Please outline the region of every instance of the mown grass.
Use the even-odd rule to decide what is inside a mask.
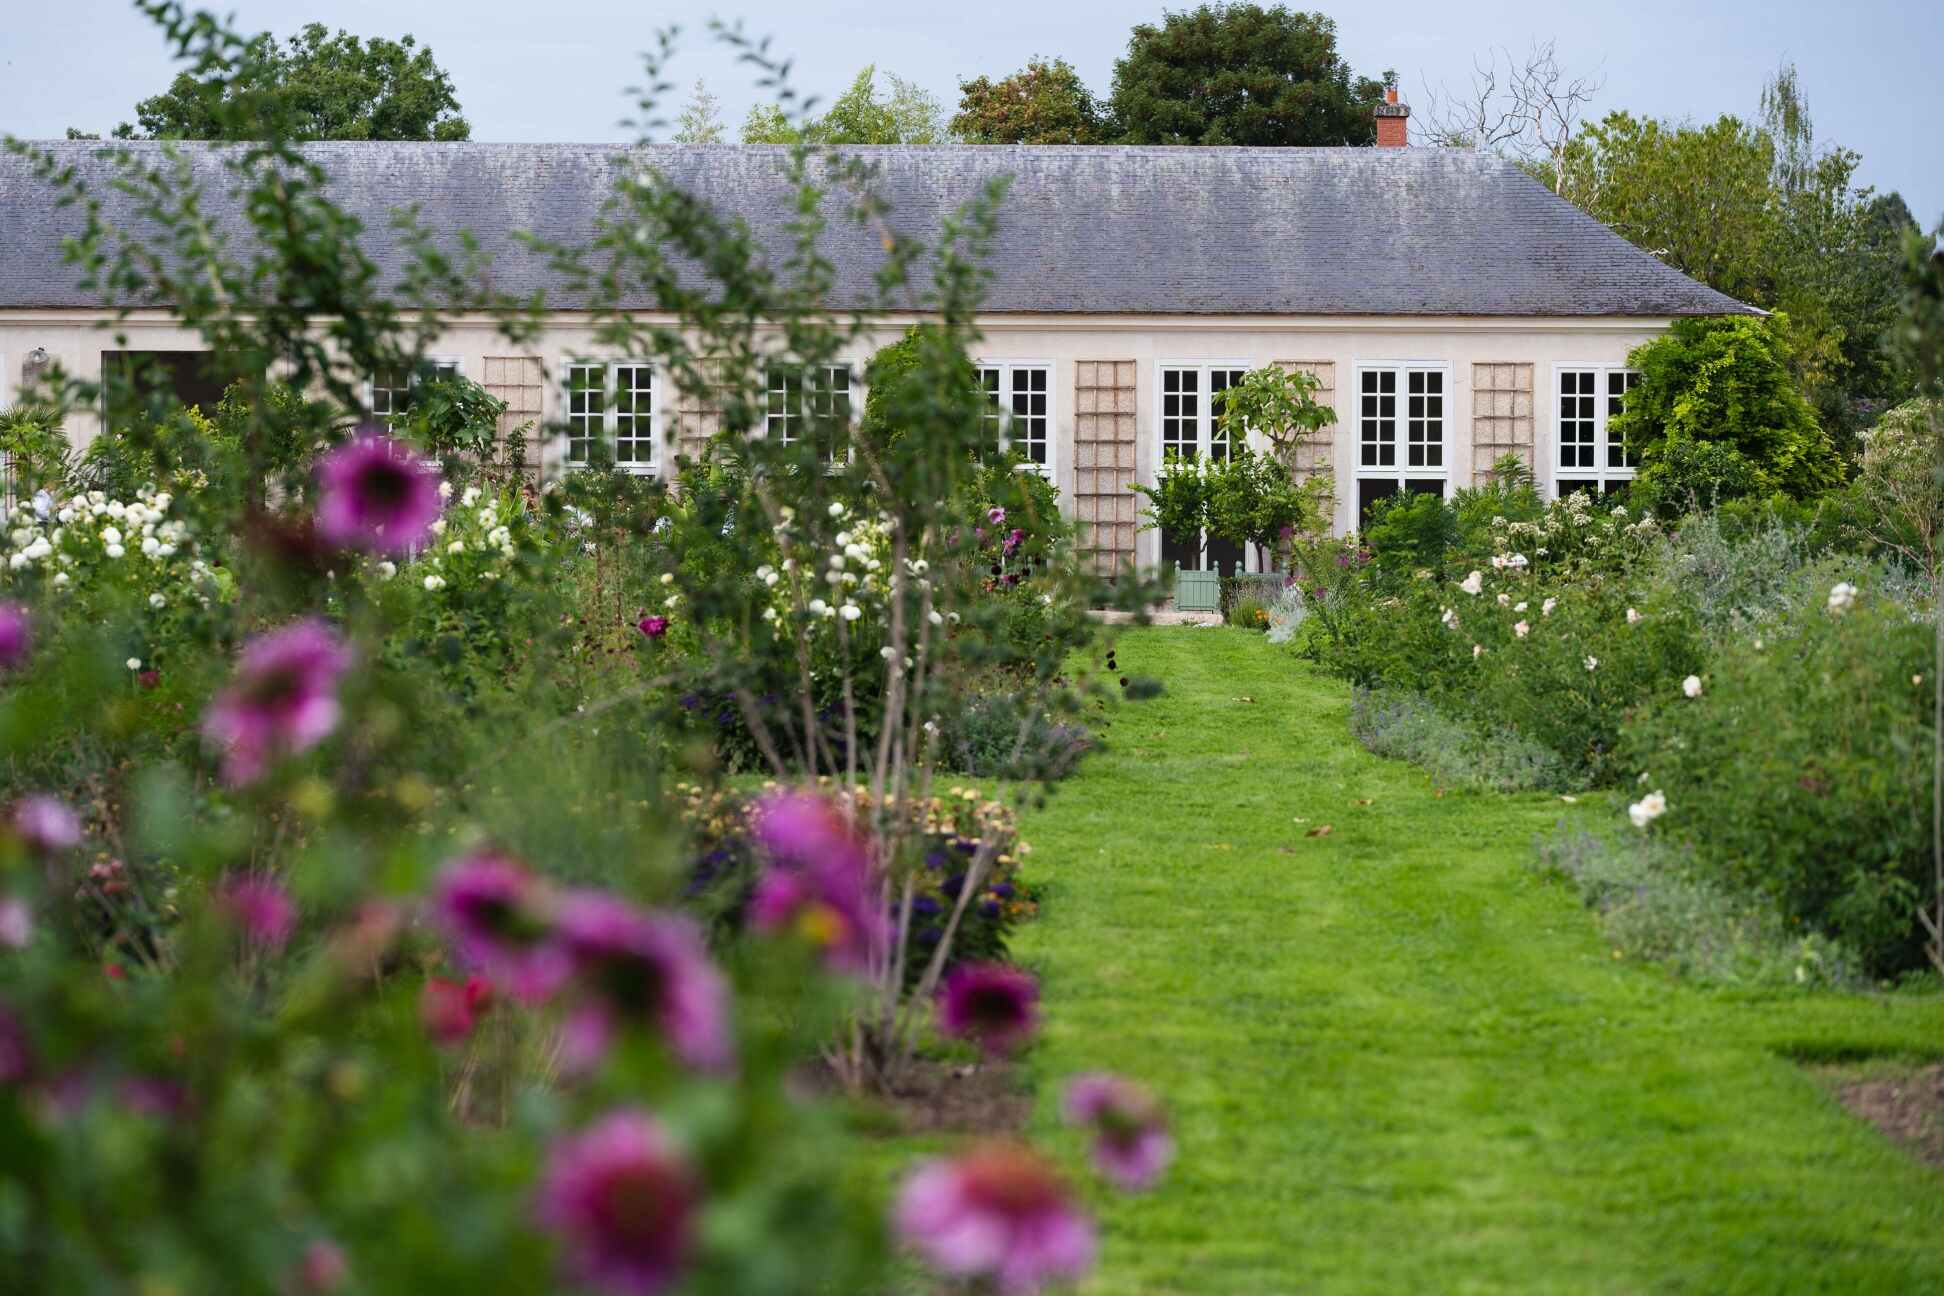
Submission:
[[[1145,1078],[1171,1105],[1181,1157],[1161,1191],[1136,1199],[1096,1192],[1106,1245],[1092,1293],[1453,1292],[1896,1292],[1944,1289],[1944,1180],[1843,1111],[1796,1059],[1944,1052],[1944,996],[1709,992],[1614,958],[1570,888],[1532,870],[1532,840],[1565,816],[1613,812],[1543,794],[1435,793],[1421,771],[1369,755],[1346,733],[1348,691],[1247,631],[1173,628],[1133,631],[1120,642],[1121,670],[1164,680],[1163,697],[1119,707],[1107,746],[1025,824],[1047,901],[1015,950],[1043,979],[1047,1027],[1026,1065],[1040,1092],[1034,1128],[1078,1168],[1083,1148],[1057,1125],[1058,1086],[1071,1073],[1102,1067]]]

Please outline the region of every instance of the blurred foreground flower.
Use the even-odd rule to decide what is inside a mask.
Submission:
[[[1096,1247],[1093,1224],[1073,1202],[1050,1165],[1028,1147],[1007,1140],[978,1145],[956,1158],[922,1163],[905,1183],[896,1205],[895,1227],[901,1239],[940,1272],[955,1278],[989,1280],[1005,1293],[1036,1293],[1046,1282],[1080,1278],[1091,1265]]]
[[[562,1139],[551,1151],[540,1188],[538,1218],[563,1240],[575,1271],[593,1287],[620,1296],[643,1296],[663,1290],[679,1278],[690,1248],[698,1185],[686,1160],[675,1148],[661,1125],[644,1110],[623,1110],[609,1114],[580,1134]]]
[[[396,553],[404,552],[422,543],[442,510],[438,472],[403,444],[368,427],[355,440],[323,457],[319,466],[319,498],[315,524],[318,537],[334,545]]]
[[[1666,811],[1667,804],[1663,793],[1658,790],[1647,795],[1637,802],[1630,804],[1628,813],[1631,821],[1636,827],[1644,829],[1654,820]]]
[[[950,1036],[972,1040],[988,1055],[1010,1053],[1032,1036],[1038,1021],[1038,988],[1032,976],[1022,970],[995,963],[972,963],[959,966],[947,977],[940,991],[940,1028]]]
[[[80,843],[82,834],[81,825],[76,815],[61,801],[46,794],[33,794],[23,798],[15,804],[11,817],[13,829],[25,845],[37,854],[48,856],[73,848]]]
[[[428,1034],[441,1046],[461,1043],[471,1036],[479,1017],[491,1004],[492,993],[490,985],[482,977],[468,976],[463,983],[436,976],[428,979],[421,994],[421,1019]]]
[[[583,994],[565,1023],[562,1046],[569,1067],[583,1071],[601,1060],[617,1030],[631,1023],[643,1025],[660,1035],[683,1062],[698,1069],[721,1070],[733,1064],[728,984],[709,959],[705,940],[697,924],[684,915],[643,912],[616,898],[597,893],[580,893],[562,901],[557,926]]]
[[[26,607],[16,602],[0,602],[0,669],[13,669],[25,661],[31,650],[32,637],[31,616]]]
[[[268,877],[256,875],[236,878],[227,883],[221,893],[221,906],[251,939],[271,949],[279,949],[286,943],[296,926],[297,908],[281,884]]]
[[[1172,1158],[1174,1148],[1160,1104],[1146,1088],[1120,1077],[1104,1073],[1089,1073],[1075,1077],[1067,1087],[1062,1108],[1068,1121],[1091,1128],[1096,1133],[1092,1151],[1101,1172],[1123,1190],[1137,1191],[1150,1187]]]
[[[443,930],[461,966],[483,974],[506,992],[529,1003],[544,999],[560,986],[571,970],[565,950],[550,937],[551,899],[548,885],[512,858],[482,850],[448,863],[435,886],[431,907],[433,922]]]
[[[233,787],[254,781],[274,758],[299,754],[318,744],[335,729],[341,712],[336,694],[337,680],[350,665],[351,655],[334,630],[319,618],[307,618],[249,641],[240,656],[235,680],[213,700],[204,716],[203,733],[224,752],[223,776]]]
[[[752,899],[752,920],[757,929],[770,932],[792,928],[820,950],[833,967],[858,974],[869,969],[871,957],[887,945],[887,922],[873,891],[873,869],[868,845],[857,836],[829,802],[810,793],[775,793],[758,805],[755,832],[772,859]]]

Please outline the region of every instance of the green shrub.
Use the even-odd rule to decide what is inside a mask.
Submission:
[[[1755,494],[1758,485],[1755,467],[1733,444],[1704,441],[1674,441],[1663,446],[1651,470],[1645,471],[1632,486],[1632,498],[1640,507],[1664,518],[1678,517],[1686,513],[1703,511]]]
[[[1880,591],[1880,576],[1830,561],[1803,573],[1791,608],[1774,620],[1726,638],[1699,680],[1699,696],[1663,687],[1642,707],[1629,728],[1622,763],[1638,787],[1663,791],[1668,810],[1649,830],[1687,849],[1696,875],[1739,892],[1767,896],[1785,917],[1844,941],[1879,972],[1913,966],[1919,957],[1913,910],[1918,890],[1929,882],[1932,627]]]
[[[1854,986],[1862,981],[1862,969],[1853,954],[1826,938],[1787,923],[1770,905],[1690,875],[1669,852],[1645,840],[1560,830],[1538,844],[1540,872],[1570,881],[1598,916],[1603,937],[1616,950],[1629,957],[1661,965],[1682,976],[1706,982],[1748,986]]]

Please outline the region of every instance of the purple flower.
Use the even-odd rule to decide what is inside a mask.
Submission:
[[[663,1038],[677,1057],[695,1069],[724,1070],[733,1064],[728,984],[710,961],[701,930],[685,915],[643,911],[605,894],[584,891],[563,899],[558,913],[558,932],[583,992],[564,1025],[563,1055],[570,1068],[582,1072],[600,1061],[617,1029],[633,1022],[650,1028]]]
[[[1024,536],[1023,529],[1015,528],[1006,536],[1004,543],[1004,552],[1011,555],[1023,541]]]
[[[32,621],[28,609],[18,602],[0,601],[0,669],[11,670],[24,663],[32,647]]]
[[[679,1278],[690,1249],[699,1187],[693,1170],[653,1116],[636,1108],[612,1112],[578,1135],[563,1138],[552,1147],[540,1186],[537,1214],[544,1225],[559,1235],[579,1276],[597,1289],[620,1296],[643,1296],[663,1290]]]
[[[956,968],[946,979],[939,996],[940,1027],[949,1036],[974,1040],[987,1055],[1010,1053],[1033,1035],[1038,1023],[1038,992],[1035,980],[1023,970],[996,963],[969,963]]]
[[[132,1113],[155,1120],[173,1120],[187,1112],[190,1105],[190,1094],[180,1083],[170,1079],[149,1075],[126,1077],[115,1089],[122,1106]]]
[[[648,615],[640,619],[637,623],[638,630],[645,636],[651,639],[658,639],[665,635],[669,627],[669,622],[666,617],[658,615]]]
[[[51,856],[79,845],[82,838],[81,824],[75,814],[60,800],[45,794],[32,794],[20,799],[14,806],[11,818],[14,831],[29,849],[43,856]]]
[[[227,883],[221,893],[221,906],[251,939],[273,950],[282,948],[296,927],[297,907],[282,885],[268,876],[254,875],[236,878]]]
[[[1091,1266],[1096,1245],[1092,1223],[1072,1201],[1050,1166],[1029,1148],[1007,1140],[980,1145],[953,1159],[924,1162],[907,1180],[896,1203],[895,1226],[900,1237],[940,1272],[954,1278],[991,1280],[1004,1293],[1034,1293],[1046,1282],[1079,1278]]]
[[[529,1003],[544,999],[558,989],[572,969],[566,954],[552,934],[552,900],[547,885],[513,858],[487,850],[466,855],[448,864],[437,882],[431,903],[433,921],[445,934],[460,965],[483,974],[508,993]]]
[[[319,464],[319,497],[315,525],[320,539],[341,546],[396,553],[405,551],[422,542],[442,510],[437,471],[405,445],[366,426],[353,441],[327,454]]]
[[[1089,1073],[1075,1077],[1068,1085],[1062,1106],[1068,1122],[1092,1128],[1094,1133],[1093,1154],[1100,1171],[1123,1190],[1138,1191],[1151,1186],[1173,1157],[1173,1145],[1160,1104],[1147,1089],[1123,1078],[1105,1073]]]
[[[301,753],[317,745],[337,727],[340,711],[335,689],[339,678],[351,663],[351,654],[331,628],[318,618],[307,618],[249,641],[240,656],[234,681],[213,699],[204,716],[204,734],[224,752],[223,778],[234,787],[254,781],[272,759]]]
[[[1004,524],[1006,517],[1006,511],[1003,507],[995,506],[988,510],[986,515],[989,523],[995,527]]]

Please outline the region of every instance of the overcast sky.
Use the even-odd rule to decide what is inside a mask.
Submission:
[[[1132,26],[1188,1],[1000,0],[938,4],[910,0],[746,0],[725,8],[621,0],[226,0],[246,27],[286,34],[311,19],[364,36],[412,34],[431,47],[452,78],[476,139],[490,141],[597,141],[627,139],[625,87],[638,82],[638,55],[667,24],[687,29],[673,76],[685,85],[701,75],[723,102],[732,130],[758,96],[748,73],[705,36],[711,14],[740,19],[796,61],[798,85],[829,100],[868,62],[917,82],[954,107],[959,78],[1014,71],[1034,54],[1065,57],[1103,96]],[[1466,83],[1472,58],[1497,43],[1521,52],[1536,38],[1556,38],[1562,64],[1606,79],[1595,107],[1677,118],[1711,119],[1724,112],[1754,116],[1762,83],[1785,58],[1797,63],[1820,138],[1862,152],[1861,182],[1900,191],[1926,226],[1944,218],[1944,4],[1936,0],[1715,0],[1711,3],[1493,0],[1361,0],[1353,5],[1311,4],[1337,18],[1341,50],[1358,73],[1398,69],[1406,101],[1423,102],[1427,85]],[[56,138],[70,125],[105,132],[172,76],[167,52],[150,25],[123,0],[5,0],[0,12],[0,132]]]

